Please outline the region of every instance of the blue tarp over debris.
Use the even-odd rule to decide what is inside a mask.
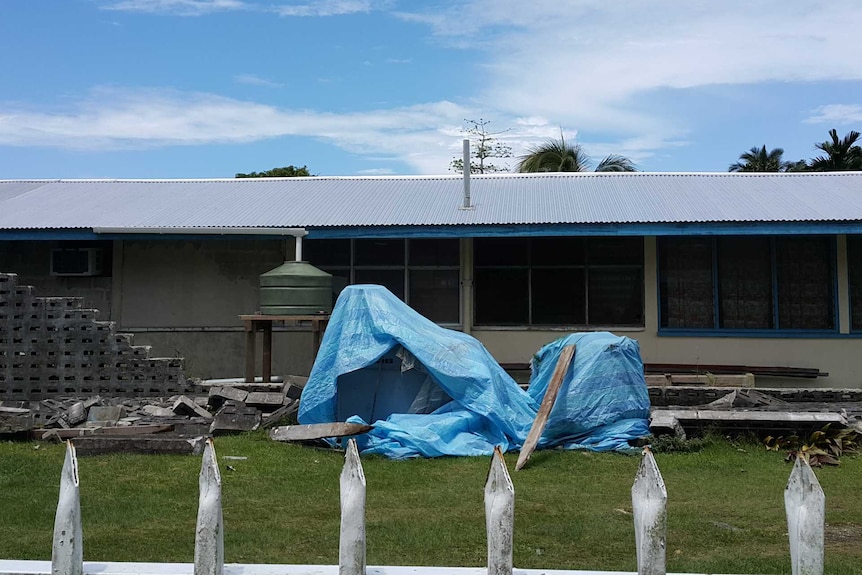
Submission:
[[[576,344],[575,358],[563,381],[538,447],[585,448],[600,451],[628,449],[628,440],[649,435],[648,423],[650,402],[643,374],[643,365],[637,341],[607,332],[588,332],[568,335],[544,346],[533,357],[530,383],[527,393],[539,403],[544,397],[562,349],[569,344]]]
[[[373,423],[375,429],[356,438],[361,453],[378,453],[392,458],[431,457],[446,455],[490,455],[496,445],[505,451],[519,449],[528,434],[564,341],[574,337],[579,349],[562,388],[539,447],[565,446],[604,450],[628,448],[627,440],[646,435],[649,404],[637,344],[632,340],[605,333],[576,334],[547,345],[536,355],[529,393],[522,390],[474,337],[441,327],[425,318],[381,286],[359,285],[345,288],[336,303],[307,384],[302,394],[298,418],[302,424],[348,421]]]

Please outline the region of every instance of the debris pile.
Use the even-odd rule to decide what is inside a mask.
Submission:
[[[0,401],[0,434],[27,435],[35,439],[76,439],[76,445],[80,453],[128,452],[198,452],[203,446],[202,437],[268,428],[287,419],[298,410],[300,396],[306,377],[288,376],[283,383],[250,383],[220,380],[200,383],[198,394],[163,397],[103,397],[98,395],[89,397],[67,396],[35,401]]]

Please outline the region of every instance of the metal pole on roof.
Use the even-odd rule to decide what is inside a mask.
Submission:
[[[463,209],[471,209],[470,183],[471,164],[470,159],[470,139],[463,139],[463,188],[464,194],[463,205]]]

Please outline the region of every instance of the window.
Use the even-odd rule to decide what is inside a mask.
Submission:
[[[847,236],[847,250],[848,272],[851,312],[851,331],[862,331],[862,236],[854,235],[852,236]]]
[[[460,323],[460,281],[459,270],[460,256],[459,239],[332,239],[306,240],[303,244],[305,260],[333,275],[333,288],[336,296],[346,286],[352,284],[378,284],[383,286],[423,315],[438,323],[455,324]]]
[[[478,238],[474,241],[475,321],[477,325],[544,325],[643,326],[643,238],[619,238],[543,237],[538,238]]]
[[[836,326],[834,286],[834,238],[822,236],[782,237],[661,238],[659,243],[660,325],[664,328],[727,330],[834,330]]]

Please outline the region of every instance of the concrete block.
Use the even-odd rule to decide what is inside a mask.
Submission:
[[[87,419],[88,423],[105,426],[115,426],[119,419],[125,416],[125,409],[121,406],[94,406],[89,409]]]
[[[174,417],[176,414],[172,409],[168,408],[161,407],[154,405],[146,405],[141,408],[141,412],[149,416],[154,417]]]
[[[142,436],[124,437],[105,437],[92,435],[94,436],[79,437],[74,440],[76,450],[78,455],[96,455],[114,453],[163,454],[180,454],[201,455],[204,445],[204,436],[191,438]]]
[[[245,405],[232,402],[228,402],[216,413],[210,428],[210,433],[215,434],[219,434],[232,433],[256,430],[260,426],[262,414],[259,410]]]
[[[273,409],[283,405],[285,396],[281,393],[263,392],[250,392],[245,401],[247,405]]]
[[[172,409],[176,414],[202,417],[207,419],[212,418],[212,415],[205,409],[197,405],[194,401],[183,395],[178,397],[173,404]]]

